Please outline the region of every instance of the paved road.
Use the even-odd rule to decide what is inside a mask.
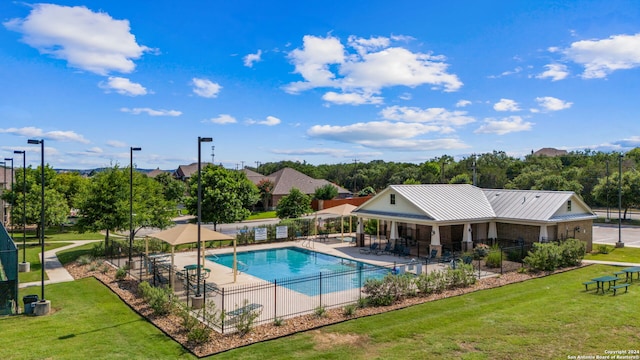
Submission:
[[[635,247],[640,247],[640,227],[634,226],[623,226],[619,229],[617,224],[606,225],[604,224],[593,224],[593,242],[600,244],[608,244],[613,245],[619,241],[619,238],[626,246]]]
[[[640,211],[633,209],[635,210],[629,210],[627,213],[626,219],[629,219],[640,220]],[[613,222],[617,222],[618,216],[618,209],[616,208],[610,208],[609,213],[609,217]],[[598,209],[593,211],[600,217],[605,218],[607,217],[607,210],[605,209]],[[623,209],[620,216],[624,217],[624,210]]]

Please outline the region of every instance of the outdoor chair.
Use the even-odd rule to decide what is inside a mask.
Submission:
[[[372,243],[369,248],[360,249],[360,253],[365,254],[369,254],[374,253],[377,251],[379,244],[379,243],[375,242],[377,243]]]
[[[437,260],[437,255],[438,251],[436,249],[432,249],[430,253],[425,259],[425,263],[427,263],[427,264],[431,261]]]
[[[391,242],[387,242],[384,249],[379,250],[375,253],[378,255],[389,254],[391,254],[392,249]]]

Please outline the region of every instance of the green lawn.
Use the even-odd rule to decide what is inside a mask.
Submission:
[[[640,314],[637,310],[640,282],[635,282],[626,295],[596,295],[593,291],[585,292],[582,282],[591,278],[614,272],[615,266],[591,265],[581,269],[497,288],[449,298],[379,315],[354,320],[316,330],[233,350],[210,357],[214,359],[424,359],[432,358],[489,359],[565,359],[571,355],[605,355],[605,350],[626,349],[640,342]],[[0,341],[4,359],[43,358],[58,359],[141,358],[158,359],[193,358],[179,346],[138,316],[96,280],[90,278],[69,283],[48,285],[45,290],[54,310],[50,316],[40,318],[17,316],[0,319],[2,334]],[[22,289],[20,295],[35,293],[32,289]]]
[[[255,220],[268,219],[277,218],[277,216],[275,211],[267,211],[265,212],[253,213],[246,219],[249,220]]]
[[[582,269],[502,287],[436,301],[389,313],[355,320],[273,341],[258,344],[217,355],[215,359],[424,359],[432,358],[489,359],[565,359],[570,355],[605,355],[605,350],[628,349],[631,345],[640,343],[640,314],[637,310],[640,294],[640,282],[633,283],[628,294],[612,296],[584,292],[582,282],[593,277],[613,273],[615,266],[593,265]]]
[[[30,272],[22,272],[17,275],[20,283],[36,281],[41,280],[41,259],[40,255],[41,251],[41,246],[38,244],[27,244],[26,249],[26,261],[30,263]],[[60,242],[52,243],[45,243],[45,251],[69,245],[69,243]],[[21,242],[18,246],[18,261],[22,263],[23,257],[23,248]],[[49,279],[48,278],[45,271],[45,280]]]
[[[0,318],[0,346],[2,360],[17,359],[195,359],[186,350],[133,311],[114,294],[93,277],[71,282],[49,285],[45,289],[45,294],[52,304],[52,311],[49,316],[36,317],[23,315]],[[22,307],[22,297],[27,294],[40,294],[39,290],[34,292],[33,287],[20,290],[19,300]]]
[[[593,250],[594,252],[590,254],[586,254],[584,259],[587,260],[612,261],[617,262],[623,262],[640,263],[640,248],[628,247],[620,248],[616,248],[610,245],[605,245],[608,252],[607,254],[599,253],[598,252],[600,248],[600,244],[593,244]]]

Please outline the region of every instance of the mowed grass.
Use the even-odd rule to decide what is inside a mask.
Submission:
[[[22,315],[0,318],[0,350],[2,360],[17,359],[191,359],[195,358],[181,346],[133,311],[108,289],[93,277],[71,282],[49,285],[45,286],[45,297],[51,301],[52,311],[49,315],[39,317]],[[22,297],[27,294],[40,294],[40,287],[34,287],[20,290],[19,300],[22,307]]]
[[[493,289],[445,299],[375,316],[363,318],[273,341],[258,344],[217,355],[215,359],[439,359],[565,359],[571,355],[605,355],[605,350],[626,349],[640,342],[640,312],[636,311],[640,300],[640,282],[636,282],[629,288],[629,293],[612,296],[612,292],[602,295],[584,291],[583,281],[615,271],[615,266],[592,265],[581,269]]]
[[[571,355],[605,355],[605,350],[628,349],[640,342],[640,313],[636,310],[640,299],[640,282],[634,282],[628,293],[615,296],[610,292],[604,295],[584,291],[583,281],[615,271],[616,266],[592,265],[580,269],[519,283],[431,302],[379,315],[362,318],[275,340],[256,344],[208,357],[212,359],[441,359],[565,359]],[[52,314],[41,318],[17,316],[0,319],[2,359],[47,358],[54,359],[117,358],[136,359],[160,359],[191,358],[181,347],[138,316],[107,289],[93,278],[46,286],[47,298],[51,300],[54,310]],[[36,293],[33,288],[19,294]]]
[[[617,262],[640,263],[640,248],[632,247],[616,248],[613,246],[609,245],[593,244],[593,252],[585,255],[584,259],[589,260],[610,261]],[[600,246],[604,246],[607,250],[608,253],[599,253]]]

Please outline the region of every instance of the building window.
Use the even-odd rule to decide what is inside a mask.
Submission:
[[[395,196],[395,194],[390,194],[390,203],[391,205],[395,205],[396,201]]]
[[[567,203],[567,211],[570,212],[571,212],[572,205],[571,200],[568,200]]]

